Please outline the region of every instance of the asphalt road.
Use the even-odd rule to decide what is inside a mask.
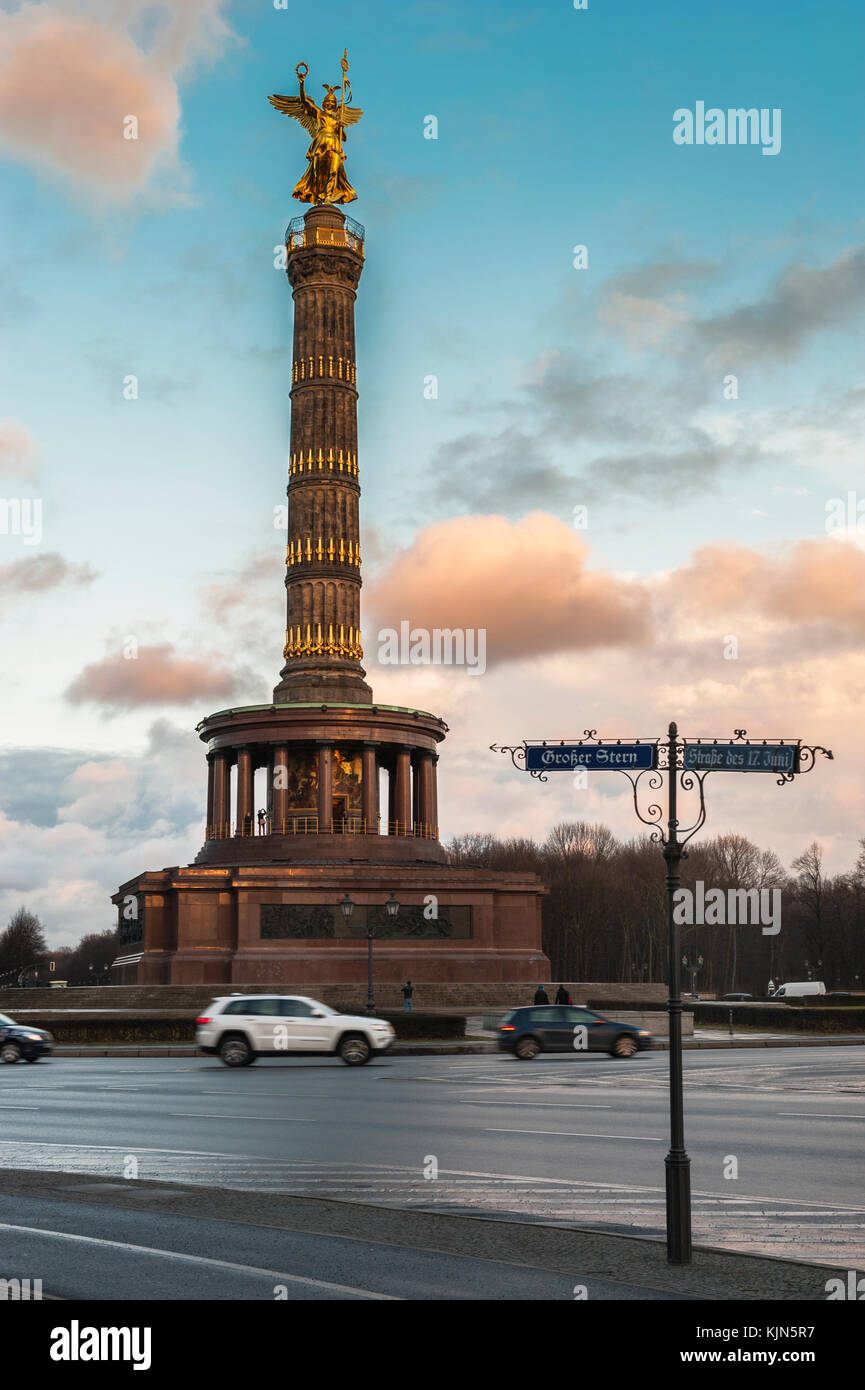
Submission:
[[[107,1182],[169,1180],[266,1192],[297,1193],[435,1211],[480,1213],[587,1226],[608,1232],[662,1234],[668,1055],[657,1052],[620,1063],[606,1057],[548,1057],[526,1064],[501,1056],[385,1058],[359,1070],[328,1059],[273,1059],[238,1072],[201,1058],[66,1059],[0,1068],[0,1166],[98,1175]],[[861,1180],[865,1109],[862,1048],[820,1047],[768,1053],[762,1049],[686,1054],[686,1143],[691,1156],[695,1241],[738,1250],[855,1266],[865,1260],[865,1199]],[[334,1246],[316,1263],[303,1251],[302,1270],[319,1283],[366,1289],[359,1297],[406,1287],[450,1287],[454,1297],[474,1297],[475,1279],[511,1298],[506,1273],[491,1284],[490,1270],[401,1268],[396,1285],[339,1276],[345,1253]],[[142,1212],[128,1213],[129,1229],[103,1215],[95,1226],[82,1201],[62,1203],[69,1221],[79,1205],[80,1230],[131,1245],[158,1243]],[[256,1239],[245,1257],[231,1277],[238,1289],[279,1282],[276,1254]],[[217,1195],[206,1241],[175,1225],[178,1240],[193,1242],[185,1253],[223,1258]],[[57,1214],[42,1204],[24,1223],[52,1230]],[[558,1297],[534,1271],[538,1297]],[[0,1218],[7,1226],[23,1223],[4,1205]],[[104,1257],[92,1246],[94,1272]]]
[[[18,1271],[38,1271],[44,1297],[66,1300],[382,1301],[422,1300],[451,1301],[573,1301],[576,1274],[515,1261],[413,1247],[389,1241],[287,1229],[267,1224],[266,1216],[249,1223],[104,1205],[82,1200],[25,1199],[0,1195],[0,1243],[6,1278]],[[688,1296],[595,1276],[582,1285],[594,1300],[687,1300]]]

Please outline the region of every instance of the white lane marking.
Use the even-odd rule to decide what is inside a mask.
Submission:
[[[844,1120],[865,1120],[865,1114],[861,1115],[846,1115],[838,1113],[820,1112],[775,1112],[780,1116],[791,1116],[811,1118],[836,1118]]]
[[[586,1137],[623,1140],[633,1140],[662,1143],[666,1140],[652,1136],[601,1134],[523,1129],[509,1128],[489,1128],[484,1132],[498,1132],[543,1135],[557,1135],[561,1137]]]
[[[35,1105],[19,1104],[6,1104],[0,1103],[0,1109],[15,1110],[38,1110],[41,1108]]]
[[[665,1193],[662,1187],[609,1181],[604,1179],[586,1180],[455,1169],[439,1169],[440,1176],[486,1179],[498,1184],[505,1181],[528,1184],[547,1190],[559,1188],[601,1190],[605,1192],[642,1193]],[[280,1163],[290,1165],[289,1177],[295,1169],[308,1168],[317,1175],[319,1185],[328,1178],[327,1168],[338,1167],[337,1162],[263,1159],[258,1155],[238,1154],[221,1151],[193,1151],[137,1147],[136,1151],[188,1156],[205,1156],[256,1165],[262,1170]],[[809,1202],[805,1199],[751,1194],[735,1197],[725,1192],[693,1191],[693,1197],[703,1199],[715,1199],[727,1203],[760,1203],[782,1206],[785,1200],[796,1201],[798,1206],[817,1214],[825,1212],[865,1213],[865,1207],[849,1204]],[[39,1140],[28,1143],[27,1148],[59,1148],[67,1150],[85,1150],[101,1153],[113,1150],[126,1153],[130,1146],[65,1144]],[[366,1181],[366,1172],[417,1175],[417,1170],[395,1165],[352,1163],[349,1174],[352,1178],[360,1172]],[[162,1176],[149,1177],[147,1181],[200,1186],[187,1173],[172,1177]],[[23,1142],[19,1140],[0,1140],[0,1146],[19,1150]],[[103,1175],[87,1171],[69,1170],[65,1176],[86,1177]],[[0,1198],[6,1195],[2,1189],[3,1171],[0,1167]],[[283,1188],[275,1187],[274,1192],[282,1192]]]
[[[245,1115],[204,1112],[168,1112],[170,1117],[217,1118],[244,1120],[254,1120],[289,1121],[295,1123],[314,1123],[319,1122],[313,1119],[297,1117],[289,1115]]]
[[[530,1102],[514,1100],[460,1100],[456,1103],[467,1105],[483,1105],[506,1106],[512,1109],[531,1108],[544,1108],[557,1111],[568,1108],[613,1109],[613,1105],[594,1104],[586,1103]]]
[[[130,1145],[121,1145],[66,1143],[55,1141],[34,1140],[31,1144],[43,1148],[51,1148],[67,1150],[85,1150],[97,1153],[112,1152],[128,1152]],[[136,1145],[136,1152],[147,1152],[223,1158],[242,1157],[262,1161],[253,1155],[233,1155],[225,1151],[204,1151],[184,1150]],[[22,1140],[0,1140],[0,1144],[9,1147],[20,1147]]]
[[[55,1231],[42,1228],[0,1223],[0,1229],[12,1232],[43,1236],[50,1239],[71,1241],[143,1255],[210,1266],[216,1268],[271,1278],[279,1281],[307,1285],[339,1293],[381,1301],[403,1301],[399,1297],[301,1276],[221,1260],[214,1258],[114,1241],[77,1234]]]

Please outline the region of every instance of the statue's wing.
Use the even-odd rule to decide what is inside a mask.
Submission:
[[[313,104],[305,105],[298,96],[268,95],[268,100],[275,109],[298,120],[311,135],[315,135],[317,131],[317,123]],[[312,106],[312,111],[308,108]]]
[[[342,113],[342,125],[347,126],[352,125],[361,119],[363,112],[361,108],[346,107]]]

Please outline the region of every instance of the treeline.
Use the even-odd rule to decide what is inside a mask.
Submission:
[[[85,934],[74,948],[50,949],[46,942],[43,924],[37,915],[22,907],[14,913],[5,929],[0,934],[0,987],[16,986],[19,982],[24,985],[48,985],[54,980],[64,980],[71,984],[104,983],[111,964],[118,952],[118,935],[114,930]]]
[[[776,854],[735,833],[691,843],[682,866],[682,886],[693,890],[698,880],[708,888],[780,890],[780,932],[764,936],[760,924],[682,925],[682,988],[704,993],[744,992],[764,997],[770,979],[777,985],[788,980],[824,980],[828,989],[861,989],[865,980],[865,839],[853,869],[833,876],[825,873],[821,846],[814,842],[786,869]],[[543,843],[521,838],[502,840],[483,834],[460,836],[448,846],[451,864],[537,873],[550,891],[543,904],[543,945],[555,978],[569,981],[658,982],[666,980],[667,916],[664,863],[659,846],[644,836],[620,842],[606,826],[569,821],[555,826]]]

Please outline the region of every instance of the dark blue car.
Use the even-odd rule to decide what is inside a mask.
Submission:
[[[9,1064],[14,1063],[23,1057],[26,1062],[35,1062],[41,1057],[51,1054],[54,1040],[51,1034],[38,1028],[17,1023],[6,1015],[0,1014],[0,1061]]]
[[[629,1024],[610,1020],[582,1007],[566,1005],[546,1005],[514,1009],[504,1017],[499,1027],[499,1048],[512,1053],[521,1060],[531,1060],[541,1052],[579,1053],[584,1052],[605,1052],[617,1058],[630,1058],[639,1051],[652,1048],[651,1033]]]

